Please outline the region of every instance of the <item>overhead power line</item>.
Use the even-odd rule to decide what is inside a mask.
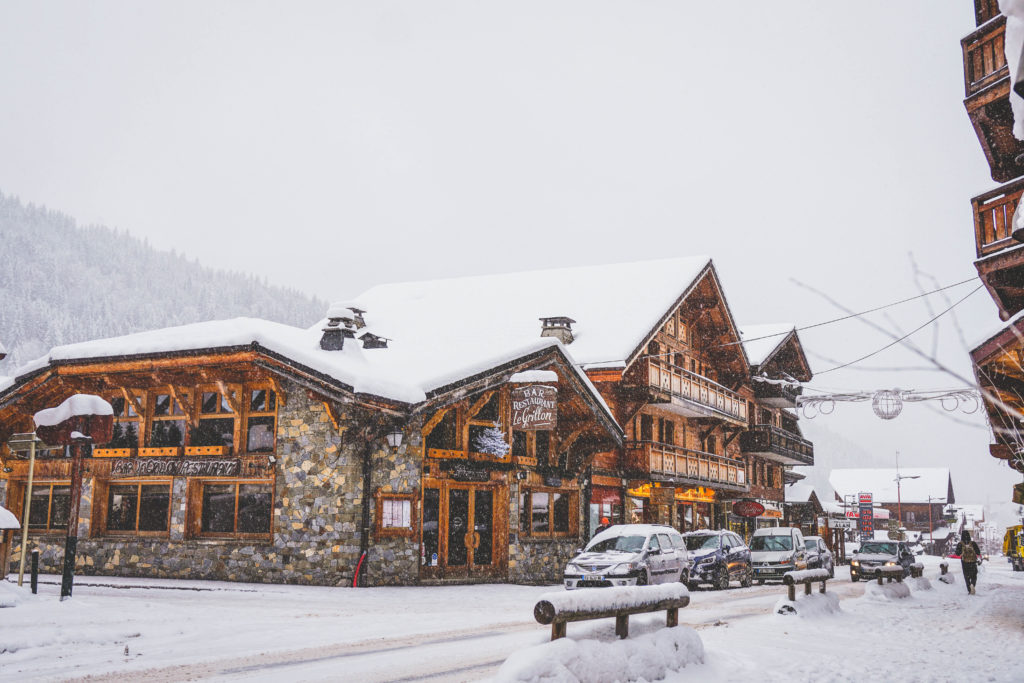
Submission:
[[[921,325],[886,345],[868,354],[849,362],[815,373],[816,376],[844,368],[869,358],[882,352],[903,341],[915,333],[930,325],[981,289],[985,286],[980,285],[966,295]]]
[[[913,296],[870,309],[828,320],[795,328],[799,332],[839,322],[869,314],[912,301],[971,282],[975,282],[977,278],[972,278],[948,285]],[[720,345],[727,346],[782,336],[789,334],[792,330],[784,331]]]

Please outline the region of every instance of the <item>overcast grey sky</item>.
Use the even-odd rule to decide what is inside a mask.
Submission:
[[[974,276],[971,196],[994,186],[964,109],[960,38],[974,28],[971,2],[580,2],[3,2],[0,12],[0,190],[90,221],[124,229],[217,267],[248,271],[328,299],[348,298],[380,282],[708,253],[714,257],[738,321],[814,323],[838,314],[831,305],[793,284],[795,277],[860,310],[917,293],[907,254],[944,285]],[[983,420],[977,414],[962,424],[917,405],[892,422],[879,422],[866,404],[853,404],[817,419],[891,466],[897,447],[903,464],[951,465],[960,498],[1006,500],[1019,477],[989,457]],[[816,370],[861,356],[888,341],[854,321],[803,334]],[[813,384],[825,389],[932,388],[956,386],[950,377],[928,372],[845,370],[820,376]],[[998,324],[994,307],[981,291],[956,310],[970,341]],[[969,376],[968,356],[947,321],[940,326],[939,356]],[[906,304],[888,313],[906,331],[931,317],[921,304]],[[863,364],[871,369],[922,365],[895,348]]]

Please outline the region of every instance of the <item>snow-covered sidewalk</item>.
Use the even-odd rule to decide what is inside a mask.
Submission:
[[[546,644],[551,630],[534,622],[531,611],[538,596],[552,588],[502,585],[353,589],[81,577],[72,600],[60,604],[55,577],[46,577],[39,596],[25,595],[10,583],[0,584],[0,596],[19,593],[20,605],[0,610],[0,681],[33,679],[58,680],[90,675],[150,680],[215,679],[224,680],[337,680],[340,670],[353,680],[476,680],[496,675],[510,654]],[[840,612],[818,611],[817,615],[783,616],[771,613],[785,591],[778,585],[725,591],[695,590],[690,606],[680,612],[680,622],[694,627],[704,643],[704,664],[692,663],[666,680],[878,680],[881,676],[911,681],[965,679],[1019,681],[1024,638],[1024,577],[997,558],[983,568],[976,596],[967,596],[957,562],[950,562],[956,581],[952,586],[936,581],[937,561],[929,562],[930,591],[911,583],[911,597],[898,598],[865,583],[850,584],[846,568],[840,568],[828,591],[840,599]],[[574,624],[568,638],[614,641],[614,620]],[[663,613],[631,619],[630,640],[664,628]]]

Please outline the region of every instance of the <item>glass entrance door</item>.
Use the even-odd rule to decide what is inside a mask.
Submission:
[[[497,526],[496,490],[491,486],[442,481],[424,486],[423,515],[421,534],[421,576],[433,578],[464,578],[497,574],[500,568],[495,533]]]

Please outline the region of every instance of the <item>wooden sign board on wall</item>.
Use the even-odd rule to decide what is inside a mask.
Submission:
[[[557,427],[557,389],[551,386],[543,385],[529,385],[513,388],[511,392],[512,414],[512,428],[525,431],[552,430]]]

